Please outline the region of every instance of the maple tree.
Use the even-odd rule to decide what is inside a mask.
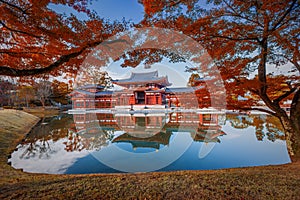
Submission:
[[[181,32],[201,44],[208,52],[218,67],[226,87],[227,97],[227,103],[230,108],[246,110],[253,109],[264,111],[275,116],[280,120],[285,132],[289,153],[300,155],[300,91],[299,74],[300,70],[299,59],[299,18],[300,6],[298,0],[277,1],[267,0],[252,0],[248,1],[234,0],[209,0],[209,9],[205,9],[198,0],[138,0],[144,6],[145,14],[144,20],[139,24],[135,24],[136,28],[151,27],[159,27]],[[87,0],[74,0],[70,1],[58,0],[0,0],[0,9],[2,14],[0,18],[1,35],[0,40],[1,47],[0,52],[0,75],[18,76],[37,75],[62,75],[66,73],[75,74],[85,58],[92,49],[103,42],[111,36],[129,29],[127,22],[106,22],[87,9]],[[148,65],[161,61],[164,56],[173,61],[181,61],[185,58],[194,57],[182,47],[181,51],[173,52],[167,48],[157,49],[145,45],[145,48],[125,51],[118,59],[124,59],[123,66],[136,66],[144,61]],[[53,11],[47,7],[49,3],[68,5],[76,10],[87,13],[89,20],[83,22],[74,15],[66,17]],[[290,64],[293,74],[270,74],[268,70],[271,64],[281,68],[285,64]],[[282,102],[288,99],[292,101],[290,109],[290,116],[282,106]],[[160,35],[170,45],[171,37],[169,32]],[[254,107],[260,100],[264,101],[264,106],[269,108]],[[248,98],[244,101],[239,100],[239,96]],[[180,46],[184,47],[188,43],[182,42]],[[155,43],[146,39],[145,43]],[[114,51],[119,49],[110,49]]]
[[[70,1],[58,0],[0,0],[0,10],[1,14],[0,19],[0,42],[1,46],[0,51],[0,74],[11,76],[39,76],[41,73],[43,76],[56,75],[63,75],[68,72],[72,74],[76,73],[85,57],[92,48],[98,45],[110,36],[124,29],[125,24],[114,22],[112,23],[106,22],[98,17],[86,7],[90,0],[74,0]],[[79,12],[83,12],[87,14],[89,19],[85,21],[80,20],[73,14],[69,16],[65,16],[57,13],[49,8],[50,3],[68,6]]]
[[[61,104],[68,104],[68,100],[67,96],[71,91],[68,84],[67,83],[56,80],[55,80],[51,83],[52,89],[52,93],[51,100],[52,98],[55,102],[59,102]]]
[[[229,94],[234,94],[243,95],[248,92],[262,100],[269,109],[260,109],[279,118],[285,131],[288,150],[291,155],[299,154],[300,150],[300,89],[299,74],[300,70],[299,65],[299,17],[300,5],[296,0],[292,1],[279,2],[269,1],[252,1],[246,2],[234,1],[222,1],[220,5],[223,9],[213,9],[210,13],[210,27],[205,26],[207,34],[203,37],[211,39],[212,45],[206,47],[210,49],[210,54],[215,58],[225,82],[229,87],[226,88]],[[291,65],[293,70],[299,72],[292,75],[284,74],[279,75],[268,73],[268,69],[272,63],[279,67],[288,63]],[[290,116],[280,105],[287,99],[291,99]],[[238,102],[233,102],[242,109],[255,109],[250,105],[242,105]],[[251,78],[251,74],[255,74],[254,78]],[[232,104],[228,98],[228,102]]]
[[[205,47],[214,60],[220,71],[226,87],[227,97],[227,104],[231,109],[250,110],[254,109],[266,112],[277,117],[280,121],[284,129],[287,142],[287,147],[290,155],[300,154],[300,89],[299,74],[300,70],[299,63],[299,34],[300,30],[299,17],[300,8],[299,1],[295,0],[281,1],[259,0],[244,1],[236,0],[212,0],[207,2],[213,4],[209,9],[205,9],[192,0],[164,1],[148,0],[140,1],[145,7],[145,11],[147,15],[142,23],[146,26],[152,26],[170,28],[174,30],[178,30],[191,37]],[[278,75],[268,71],[271,65],[281,68],[286,64],[290,64],[292,73],[286,73]],[[282,108],[283,101],[290,99],[292,101],[290,108],[290,115]],[[243,97],[247,96],[248,100],[240,101],[238,96]],[[255,107],[255,105],[259,105],[261,99],[265,107]],[[187,8],[185,12],[183,8]]]

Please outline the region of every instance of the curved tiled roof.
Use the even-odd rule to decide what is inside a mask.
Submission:
[[[83,95],[95,97],[96,96],[103,96],[112,95],[113,93],[113,91],[108,91],[108,90],[93,92],[88,91],[80,89],[77,89],[75,90],[69,95],[72,96],[76,95],[76,93],[85,94]]]
[[[169,86],[172,84],[168,82],[168,80],[167,76],[159,77],[158,75],[158,71],[156,70],[157,71],[139,73],[133,72],[132,73],[130,77],[126,79],[114,80],[113,79],[113,83],[120,85],[139,84],[155,83],[159,84],[163,86]]]
[[[103,90],[105,87],[101,85],[95,84],[86,84],[88,85],[84,85],[77,88],[78,89],[85,90],[90,89],[94,89]]]

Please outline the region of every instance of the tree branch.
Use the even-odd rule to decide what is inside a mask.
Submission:
[[[270,30],[270,31],[274,31],[285,18],[292,10],[294,6],[297,2],[297,0],[294,0],[291,5],[288,9],[275,24]]]
[[[111,44],[119,42],[127,42],[126,40],[118,39],[120,40],[106,41],[104,42],[100,41],[96,41],[88,44],[83,47],[79,50],[75,52],[69,54],[63,55],[56,61],[53,63],[43,68],[22,69],[17,69],[5,66],[0,66],[0,75],[15,76],[13,77],[22,76],[29,76],[48,73],[57,68],[63,64],[68,62],[69,60],[77,57],[82,54],[85,50],[103,43],[105,45]]]
[[[28,14],[25,12],[27,11],[18,6],[14,4],[1,0],[0,1],[1,2],[5,4],[18,10],[25,14]]]
[[[46,53],[35,51],[23,51],[19,52],[15,51],[11,51],[4,49],[0,49],[0,54],[16,55],[32,54],[36,54],[45,56],[46,54]]]
[[[255,111],[253,110],[264,112],[274,116],[278,116],[276,114],[276,112],[271,112],[273,111],[260,107],[246,107],[234,106],[232,107],[237,110],[248,111],[252,111],[250,110]]]
[[[283,94],[274,100],[272,101],[276,104],[280,104],[278,103],[283,100],[283,99],[287,97],[296,91],[298,87],[297,86],[293,88],[292,88],[288,91]]]
[[[37,38],[41,38],[43,36],[38,36],[31,33],[30,33],[23,31],[11,28],[7,26],[4,22],[0,20],[0,23],[2,26],[10,31],[19,33],[27,35],[33,37]]]
[[[179,0],[175,1],[171,1],[170,3],[170,7],[176,6],[177,5],[181,3],[181,1]]]
[[[244,38],[235,38],[227,36],[221,35],[214,35],[210,34],[209,36],[211,36],[213,38],[220,38],[229,40],[238,41],[250,41],[248,40],[260,42],[259,38],[255,37],[251,38],[252,37],[246,38],[248,37]]]
[[[223,1],[228,8],[233,12],[231,13],[230,11],[229,14],[235,17],[240,17],[238,18],[244,19],[248,21],[258,25],[262,27],[264,26],[258,22],[260,21],[255,21],[245,16],[241,15],[241,12],[236,11],[228,2],[224,0],[225,1]]]
[[[1,75],[14,76],[28,76],[40,74],[48,73],[58,67],[67,62],[71,59],[76,57],[80,55],[85,49],[79,50],[81,51],[76,52],[61,56],[57,61],[51,64],[44,68],[26,69],[16,69],[5,66],[0,66],[0,73]]]
[[[240,108],[240,109],[245,111],[249,111],[253,110],[254,112],[254,110],[264,112],[274,116],[277,116],[276,113],[269,110],[262,108],[252,107],[246,108],[247,107],[243,108]]]

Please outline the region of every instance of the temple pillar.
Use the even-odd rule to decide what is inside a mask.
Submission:
[[[159,97],[158,102],[159,105],[162,105],[162,93],[159,93]]]
[[[199,123],[202,124],[203,124],[203,114],[199,114]]]

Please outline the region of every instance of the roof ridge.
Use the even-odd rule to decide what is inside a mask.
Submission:
[[[155,71],[145,72],[131,72],[131,77],[133,77],[133,75],[138,74],[138,75],[143,74],[152,74],[158,77],[158,70],[153,70]]]

